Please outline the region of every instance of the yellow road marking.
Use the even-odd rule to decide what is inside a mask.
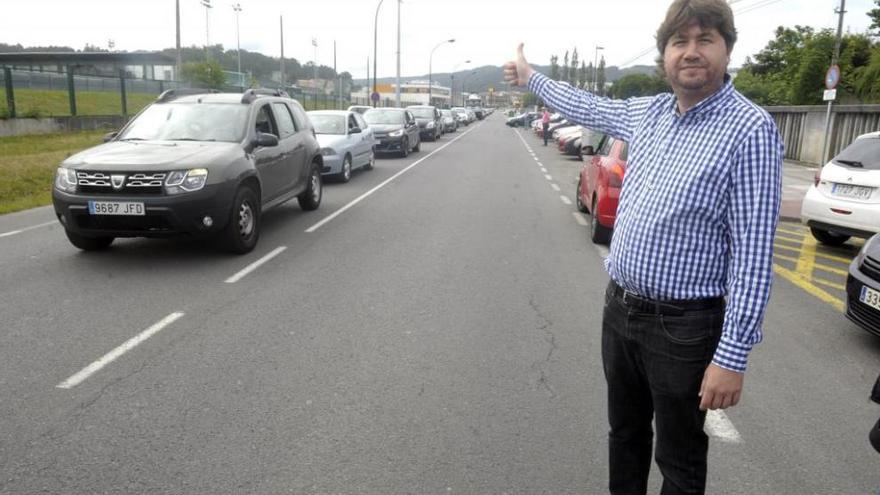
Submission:
[[[776,234],[775,239],[775,240],[788,242],[797,244],[801,244],[804,240],[805,239],[794,239],[777,235]]]
[[[802,247],[801,254],[797,259],[795,271],[805,279],[807,280],[811,280],[815,262],[815,254],[816,240],[811,237],[805,237],[802,242]]]
[[[813,268],[831,273],[842,275],[847,275],[849,271],[820,264],[813,263],[812,267]],[[793,262],[799,265],[801,260],[798,258],[791,257],[778,254],[774,254],[773,256],[785,261]],[[798,271],[796,267],[796,271],[806,280],[810,280],[811,278],[812,269],[810,270],[809,274],[802,272]]]
[[[846,288],[844,284],[835,283],[830,281],[818,278],[813,278],[812,282],[845,292]]]
[[[837,298],[825,291],[813,285],[807,280],[803,279],[798,273],[778,265],[774,264],[774,271],[787,280],[812,295],[829,304],[842,313],[844,310],[844,304],[843,300]]]
[[[849,258],[842,257],[830,255],[818,252],[816,252],[814,256],[834,261],[836,261],[844,263],[848,265],[852,260]],[[788,250],[789,251],[801,252],[801,249],[780,245],[774,243],[774,247],[778,249]]]
[[[777,232],[780,232],[793,235],[806,235],[807,233],[806,231],[788,230],[784,228],[781,228],[777,227]]]

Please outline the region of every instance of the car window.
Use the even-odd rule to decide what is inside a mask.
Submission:
[[[358,124],[353,115],[349,115],[348,122],[348,130],[350,131],[355,128],[359,128]]]
[[[406,122],[409,124],[411,124],[415,119],[412,113],[408,111],[407,110],[405,114],[406,116]]]
[[[242,140],[248,124],[248,106],[240,104],[186,103],[164,103],[150,105],[128,125],[123,133],[119,135],[118,140],[183,140],[237,142]]]
[[[274,103],[273,106],[279,129],[279,139],[284,139],[296,133],[296,128],[288,106],[284,103]]]
[[[346,122],[344,117],[340,115],[314,113],[309,115],[316,133],[319,134],[323,134],[344,135],[346,132]]]
[[[880,170],[880,138],[874,137],[870,137],[856,140],[847,147],[837,156],[833,159],[834,163],[849,167],[871,170]]]
[[[279,137],[278,129],[270,109],[270,105],[266,104],[260,108],[257,114],[255,125],[256,132],[261,133],[269,133]]]
[[[363,130],[368,128],[368,124],[366,122],[363,118],[361,114],[357,113],[354,113],[353,115],[359,127]]]
[[[370,124],[403,124],[407,122],[405,113],[398,110],[394,110],[372,109],[364,114],[364,120]]]
[[[309,119],[304,112],[301,107],[297,104],[288,105],[292,111],[297,131],[298,132],[311,129],[311,124]]]
[[[616,140],[610,136],[607,137],[602,145],[596,154],[599,155],[606,156],[610,154],[613,145]]]
[[[429,119],[434,119],[435,117],[434,109],[430,108],[412,108],[408,110],[412,115],[420,118]]]

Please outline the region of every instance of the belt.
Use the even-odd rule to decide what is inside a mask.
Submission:
[[[686,300],[653,300],[639,295],[625,289],[611,279],[608,290],[611,296],[615,298],[625,306],[642,312],[659,315],[674,316],[680,316],[689,311],[694,311],[723,308],[724,303],[724,299],[720,297]]]

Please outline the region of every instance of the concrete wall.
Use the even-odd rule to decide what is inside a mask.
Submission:
[[[6,136],[36,134],[91,130],[105,130],[109,132],[121,128],[127,121],[127,117],[121,116],[78,116],[76,117],[58,117],[34,119],[21,118],[0,120],[0,136]]]
[[[785,158],[815,164],[823,163],[822,155],[825,133],[827,106],[781,106],[765,108],[776,121],[785,144]],[[880,130],[880,105],[832,105],[831,126],[829,134],[829,150],[827,156],[832,157],[849,144],[859,135]]]

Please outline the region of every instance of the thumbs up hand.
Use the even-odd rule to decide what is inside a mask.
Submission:
[[[529,78],[534,71],[525,59],[523,52],[524,43],[519,43],[517,50],[517,57],[515,61],[511,61],[504,64],[503,69],[505,81],[509,84],[515,86],[523,86],[527,85]]]

